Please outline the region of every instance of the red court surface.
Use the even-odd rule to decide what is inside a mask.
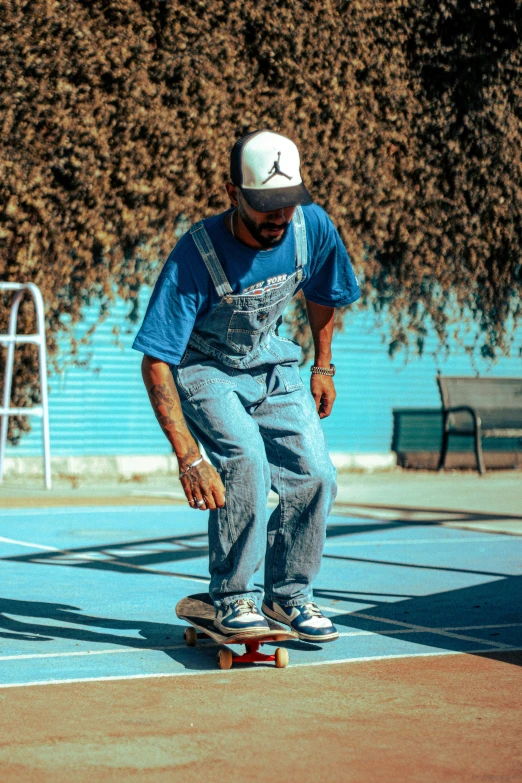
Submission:
[[[522,780],[522,758],[520,741],[521,653],[507,653],[488,657],[468,655],[392,660],[279,670],[263,669],[173,678],[44,686],[0,691],[3,721],[1,753],[2,782],[138,781],[149,782],[218,780],[317,783],[321,781],[397,781],[417,783],[516,782]]]

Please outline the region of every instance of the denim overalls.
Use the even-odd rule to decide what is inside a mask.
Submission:
[[[226,489],[226,507],[209,512],[210,594],[217,607],[242,597],[258,600],[263,590],[253,579],[265,558],[264,590],[266,597],[288,607],[312,600],[312,582],[319,571],[325,536],[326,522],[336,494],[335,470],[329,457],[313,398],[302,382],[298,366],[300,346],[275,334],[278,320],[299,285],[307,259],[306,229],[302,210],[298,206],[293,219],[296,243],[296,272],[281,285],[256,296],[234,295],[202,220],[189,229],[222,301],[192,333],[187,350],[174,374],[187,423],[221,477]],[[280,501],[266,522],[266,501],[272,487]]]

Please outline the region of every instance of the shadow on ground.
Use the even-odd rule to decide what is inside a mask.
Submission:
[[[384,601],[377,605],[373,594],[371,600],[374,606],[361,612],[349,612],[330,617],[339,630],[353,629],[413,641],[417,644],[448,651],[472,653],[479,649],[485,652],[489,644],[498,644],[498,650],[491,649],[492,653],[511,647],[522,648],[522,576],[504,576],[494,580],[472,586],[403,599],[392,603]],[[353,595],[350,591],[319,589],[313,591],[316,599],[352,601],[357,599],[360,593]]]
[[[515,514],[486,512],[463,510],[453,508],[421,507],[417,505],[398,505],[355,503],[340,501],[336,501],[336,514],[348,515],[352,518],[375,519],[383,519],[383,513],[386,520],[391,515],[397,515],[397,518],[390,520],[390,526],[403,525],[440,525],[448,523],[503,522],[507,520],[514,522],[522,522],[522,516]],[[378,525],[378,529],[387,529],[386,521],[384,524]]]
[[[183,635],[186,625],[124,620],[83,614],[80,608],[71,605],[34,601],[24,601],[0,598],[0,637],[28,642],[38,643],[38,653],[46,653],[45,644],[41,648],[41,643],[63,639],[109,645],[118,645],[139,650],[159,650],[188,669],[203,670],[216,668],[215,660],[219,646],[210,640],[199,641],[197,654],[184,643]],[[317,646],[299,642],[289,642],[288,647],[298,650],[318,650]],[[125,635],[115,631],[132,631],[140,635]],[[54,623],[66,623],[69,627],[62,627]],[[274,644],[266,646],[282,646]]]
[[[374,568],[399,567],[432,571],[469,574],[473,581],[482,576],[482,583],[451,590],[444,590],[423,596],[409,596],[397,591],[397,577],[389,592],[379,594],[317,587],[314,593],[316,599],[371,602],[372,606],[362,612],[348,612],[332,617],[339,630],[360,630],[406,640],[414,639],[418,645],[454,652],[473,652],[497,643],[491,654],[501,654],[507,646],[522,647],[521,630],[522,579],[489,569],[479,570],[356,557],[326,553],[325,559],[371,564]],[[0,637],[37,643],[62,638],[142,649],[159,649],[189,669],[215,668],[216,645],[203,643],[196,654],[184,647],[181,625],[116,619],[84,615],[79,607],[62,604],[0,599]],[[138,575],[198,578],[194,574],[158,569],[158,565],[208,558],[206,531],[188,535],[139,540],[53,551],[42,551],[2,559],[10,562],[107,571],[126,572],[130,569]],[[439,525],[449,521],[506,519],[506,515],[499,516],[452,510],[365,505],[366,513],[353,523],[332,523],[327,530],[328,539],[378,531]],[[315,645],[288,643],[295,648],[312,651],[319,649]],[[420,521],[409,517],[430,514],[430,521]],[[502,644],[496,641],[501,631],[493,626],[502,626]],[[385,511],[388,518],[379,520],[378,514]],[[513,662],[520,661],[520,656],[512,656]],[[68,627],[60,627],[57,623],[67,623]],[[388,517],[397,512],[397,519]],[[372,509],[375,516],[368,520]],[[364,508],[359,503],[352,508]]]

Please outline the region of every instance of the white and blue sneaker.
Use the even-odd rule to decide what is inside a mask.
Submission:
[[[228,634],[246,634],[259,631],[265,631],[269,632],[270,628],[266,620],[259,611],[254,601],[250,599],[240,598],[226,606],[218,609],[214,620],[214,624],[217,629],[223,633]]]
[[[288,625],[296,632],[301,640],[321,642],[333,641],[339,637],[338,631],[328,618],[324,617],[315,603],[307,602],[298,606],[284,607],[273,601],[265,599],[262,605],[262,610],[265,615],[283,624]]]

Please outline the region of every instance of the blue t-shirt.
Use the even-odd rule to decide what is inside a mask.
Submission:
[[[191,235],[187,232],[178,242],[170,254],[154,288],[142,325],[133,344],[134,349],[176,366],[183,356],[193,329],[210,313],[220,300],[210,276]],[[346,306],[357,300],[361,293],[348,256],[337,231],[325,211],[316,204],[303,207],[307,234],[308,260],[300,286],[307,300],[319,304],[334,307]],[[257,296],[266,288],[281,284],[296,271],[295,235],[291,225],[280,244],[268,250],[257,250],[248,247],[233,237],[225,225],[226,212],[206,219],[204,223],[234,294]]]

